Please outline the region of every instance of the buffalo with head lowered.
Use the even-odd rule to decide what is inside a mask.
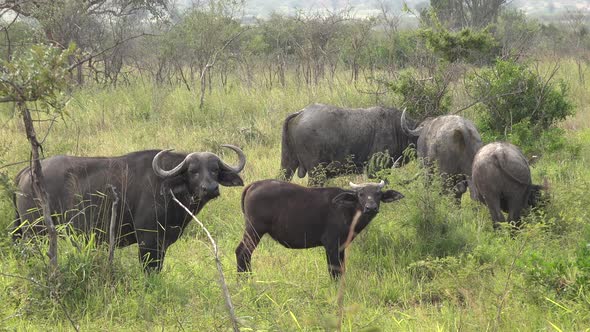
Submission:
[[[454,191],[455,196],[459,201],[467,188],[468,180],[471,176],[473,159],[482,145],[481,137],[474,124],[469,120],[457,115],[445,115],[432,118],[428,118],[420,123],[416,129],[410,129],[405,109],[401,118],[402,128],[407,135],[418,137],[417,144],[417,155],[430,174],[435,166],[443,179],[444,186],[447,191]]]
[[[152,150],[140,151],[117,157],[89,157],[55,156],[41,161],[50,208],[55,224],[69,224],[74,230],[96,234],[99,241],[108,238],[111,215],[111,207],[116,195],[119,199],[115,225],[118,234],[116,244],[121,247],[138,242],[140,259],[146,270],[160,270],[168,247],[178,239],[191,218],[185,211],[172,200],[171,192],[196,215],[208,201],[219,196],[219,186],[242,186],[243,182],[238,174],[245,166],[246,158],[241,149],[231,145],[221,145],[236,152],[239,159],[238,166],[229,166],[216,155],[209,152],[177,153],[170,150]],[[26,236],[31,233],[45,233],[45,226],[41,220],[41,211],[33,188],[30,168],[24,168],[16,177],[17,191],[14,197],[17,213],[13,231],[13,237]]]
[[[401,114],[399,110],[380,107],[373,107],[365,109],[353,109],[321,104],[312,104],[300,111],[289,115],[284,121],[282,133],[281,160],[281,167],[287,180],[291,179],[296,169],[300,179],[320,165],[328,166],[324,174],[327,179],[343,173],[346,169],[347,158],[351,157],[356,172],[360,171],[364,165],[375,153],[387,151],[394,161],[401,157],[403,152],[411,143],[415,144],[417,139],[404,133],[400,122]],[[322,180],[310,174],[310,184],[322,184]]]
[[[473,198],[487,205],[493,221],[493,228],[499,228],[499,222],[504,222],[505,218],[502,211],[508,212],[508,221],[519,228],[521,213],[526,208],[536,206],[541,195],[541,189],[547,189],[543,186],[532,184],[531,175],[528,161],[517,147],[507,142],[495,142],[486,145],[478,151],[473,162],[472,181],[471,189]]]

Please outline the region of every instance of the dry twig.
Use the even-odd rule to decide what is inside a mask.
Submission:
[[[218,247],[215,241],[206,227],[198,220],[194,214],[175,197],[174,193],[170,189],[170,193],[174,201],[181,207],[194,219],[204,231],[212,245],[216,264],[219,275],[219,280],[223,293],[227,308],[229,313],[233,328],[233,332],[238,332],[240,331],[231,298],[225,279],[221,263],[219,256]]]
[[[347,255],[345,251],[344,260],[341,264],[341,271],[340,282],[337,299],[338,311],[338,321],[337,330],[340,331],[342,330],[342,324],[344,312],[344,297],[345,285],[346,265]],[[360,210],[357,210],[355,214],[351,223],[346,241],[341,249],[346,251],[353,239],[354,234],[354,230],[362,214]]]
[[[115,186],[109,185],[112,192],[114,196],[114,201],[112,205],[111,214],[110,224],[109,229],[109,253],[108,258],[109,266],[113,267],[112,266],[114,258],[115,243],[116,237],[116,228],[117,210],[119,199]]]

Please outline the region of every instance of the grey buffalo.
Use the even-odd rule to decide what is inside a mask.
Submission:
[[[399,158],[410,143],[416,143],[416,138],[406,135],[402,130],[400,122],[401,114],[400,110],[375,107],[364,109],[352,109],[320,104],[312,104],[298,112],[288,115],[283,124],[282,135],[281,167],[287,180],[291,179],[296,169],[299,177],[303,177],[320,165],[331,165],[325,171],[326,178],[337,176],[344,171],[343,166],[347,161],[347,157],[352,157],[355,169],[358,173],[373,154],[386,151],[395,159]],[[322,180],[310,173],[310,184],[322,184]]]
[[[482,143],[480,135],[472,122],[460,116],[454,115],[448,115],[429,118],[420,123],[416,129],[410,129],[404,109],[401,120],[403,130],[408,135],[418,137],[417,144],[417,154],[430,173],[435,165],[442,176],[446,190],[453,190],[458,201],[466,190],[467,179],[471,176],[473,160]]]
[[[529,166],[527,160],[518,148],[510,143],[496,142],[484,146],[476,155],[473,163],[472,178],[472,196],[487,205],[493,221],[494,228],[498,227],[500,222],[506,221],[502,211],[508,212],[508,221],[520,227],[520,219],[523,209],[536,206],[542,186],[532,184]]]
[[[244,153],[237,147],[230,145],[222,145],[238,153],[239,161],[237,166],[231,166],[225,163],[215,154],[208,152],[178,153],[167,150],[150,150],[135,152],[117,157],[89,157],[55,156],[41,161],[47,191],[50,198],[49,204],[56,224],[69,224],[73,229],[88,234],[93,231],[100,240],[104,240],[109,231],[111,204],[117,195],[120,199],[116,222],[117,245],[121,247],[138,242],[140,260],[147,271],[160,271],[167,248],[178,239],[191,218],[186,212],[171,199],[170,191],[196,215],[208,201],[219,196],[219,184],[226,186],[242,186],[243,182],[238,173],[244,168],[246,160]],[[15,195],[17,218],[14,225],[13,236],[18,237],[34,233],[45,233],[45,228],[39,220],[41,215],[33,189],[30,168],[25,168],[16,177],[17,191]]]
[[[250,271],[251,256],[263,235],[268,233],[272,238],[288,248],[299,249],[323,246],[326,252],[329,272],[334,279],[340,275],[345,253],[344,248],[354,217],[358,218],[355,226],[353,235],[360,233],[377,214],[381,202],[392,202],[405,197],[395,190],[381,191],[385,183],[356,185],[351,183],[352,190],[331,187],[323,188],[308,188],[286,182],[271,180],[263,180],[251,184],[244,189],[242,196],[242,208],[245,218],[245,231],[242,240],[236,249],[237,267],[238,272]]]

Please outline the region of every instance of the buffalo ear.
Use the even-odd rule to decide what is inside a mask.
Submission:
[[[455,193],[459,193],[463,194],[467,191],[468,185],[468,181],[466,180],[464,180],[459,182],[454,186],[453,190],[454,188]]]
[[[220,170],[218,178],[218,183],[219,183],[224,186],[242,186],[244,185],[243,181],[240,176],[236,173],[231,171],[221,170]]]
[[[358,199],[356,193],[350,192],[344,192],[339,194],[332,199],[332,203],[342,206],[354,206],[358,203]]]
[[[384,192],[383,193],[381,197],[381,201],[385,203],[393,202],[401,199],[404,198],[404,195],[394,190],[388,190]]]

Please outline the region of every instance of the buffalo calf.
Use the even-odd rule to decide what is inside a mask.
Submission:
[[[393,190],[381,191],[385,183],[356,185],[350,182],[352,190],[337,188],[308,188],[291,183],[273,180],[264,180],[253,183],[245,188],[242,195],[242,208],[245,218],[245,231],[242,240],[236,249],[237,267],[238,272],[251,271],[251,257],[262,236],[268,233],[272,238],[288,248],[299,249],[323,246],[326,252],[329,272],[334,279],[341,274],[345,254],[344,248],[354,216],[360,213],[360,218],[356,224],[353,235],[360,233],[377,214],[381,202],[392,202],[405,197],[400,193]]]
[[[486,204],[491,214],[495,229],[499,227],[498,223],[506,221],[501,211],[508,212],[508,219],[514,226],[519,227],[521,213],[524,208],[536,206],[539,191],[544,187],[532,184],[529,165],[525,157],[517,147],[509,143],[501,142],[496,142],[483,146],[475,156],[472,169],[472,184],[471,189],[473,198]]]

